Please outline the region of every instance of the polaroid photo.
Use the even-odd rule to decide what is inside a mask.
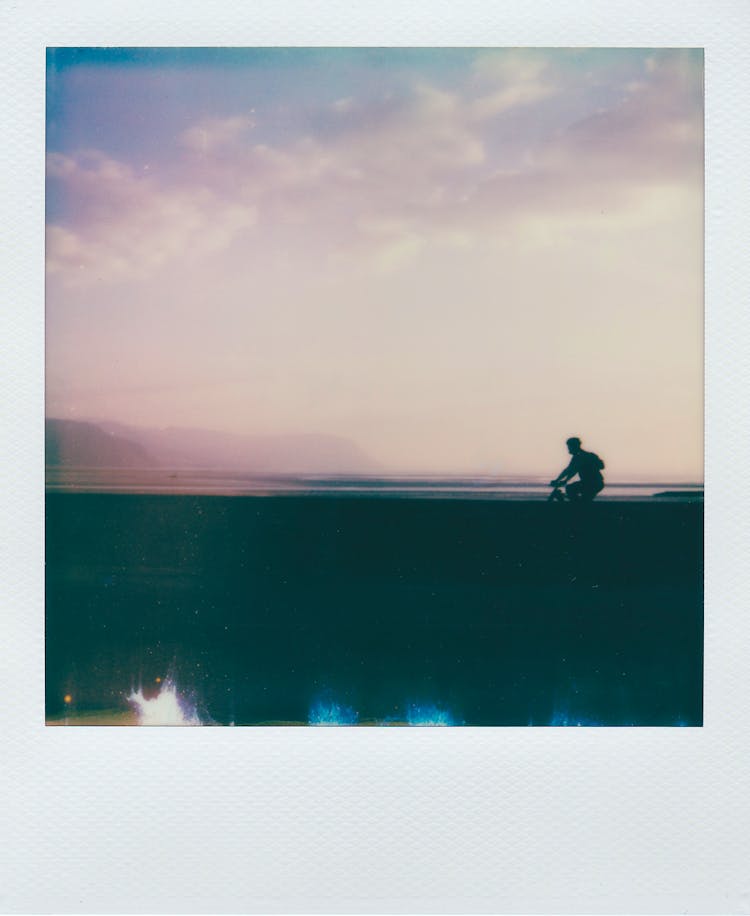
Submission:
[[[49,724],[608,726],[701,726],[703,719],[703,53],[701,49],[503,48],[56,48],[47,50],[46,193],[46,717]]]
[[[743,912],[746,791],[727,809],[740,764],[727,750],[743,622],[719,610],[738,545],[721,541],[734,500],[707,474],[708,547],[704,549],[704,444],[721,438],[727,366],[711,377],[711,354],[732,353],[747,327],[728,335],[718,291],[726,288],[731,312],[744,276],[721,274],[731,246],[707,206],[732,198],[726,86],[742,67],[724,57],[728,23],[710,22],[704,3],[636,22],[619,10],[603,28],[587,3],[578,28],[528,7],[507,30],[496,4],[475,4],[459,24],[419,3],[396,28],[370,7],[338,16],[336,4],[256,4],[252,23],[224,5],[218,21],[200,3],[170,32],[145,8],[110,17],[82,2],[74,14],[11,24],[35,95],[20,95],[19,137],[38,222],[23,229],[38,247],[21,288],[25,397],[20,499],[10,504],[26,569],[7,694],[28,718],[11,758],[13,774],[35,762],[28,789],[8,802],[13,830],[34,853],[22,864],[9,857],[8,912]],[[714,831],[706,857],[701,823]]]

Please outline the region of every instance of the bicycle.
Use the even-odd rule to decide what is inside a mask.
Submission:
[[[549,502],[567,502],[568,498],[562,488],[562,484],[553,485],[553,489],[549,496],[547,500]]]

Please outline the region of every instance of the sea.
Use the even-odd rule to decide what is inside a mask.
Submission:
[[[264,474],[208,469],[167,469],[67,468],[49,467],[46,473],[46,486],[49,491],[131,493],[166,493],[264,496],[285,494],[308,495],[394,496],[405,498],[536,500],[549,498],[551,491],[548,479],[539,477],[504,476],[402,475],[381,476],[361,475]],[[608,483],[598,500],[627,499],[702,498],[703,483],[679,481],[624,481]]]

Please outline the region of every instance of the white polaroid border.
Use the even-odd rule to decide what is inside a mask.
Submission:
[[[251,0],[241,3],[188,0],[66,0],[65,4],[30,0],[2,4],[2,245],[0,249],[2,356],[1,568],[3,657],[0,696],[3,850],[0,856],[0,911],[16,913],[340,913],[746,913],[750,911],[748,803],[748,651],[750,527],[748,505],[749,341],[749,161],[750,11],[744,0],[629,0],[522,0],[372,0]],[[707,85],[706,336],[707,398],[705,725],[698,729],[186,729],[44,728],[43,682],[44,63],[46,45],[411,45],[704,47]]]

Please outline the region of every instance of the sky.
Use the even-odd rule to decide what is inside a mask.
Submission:
[[[184,426],[256,434],[318,433],[349,437],[387,470],[412,473],[557,474],[566,463],[565,438],[575,435],[605,459],[611,479],[701,480],[703,371],[703,56],[690,49],[52,49],[47,54],[46,398],[48,416],[108,420],[143,426]]]

